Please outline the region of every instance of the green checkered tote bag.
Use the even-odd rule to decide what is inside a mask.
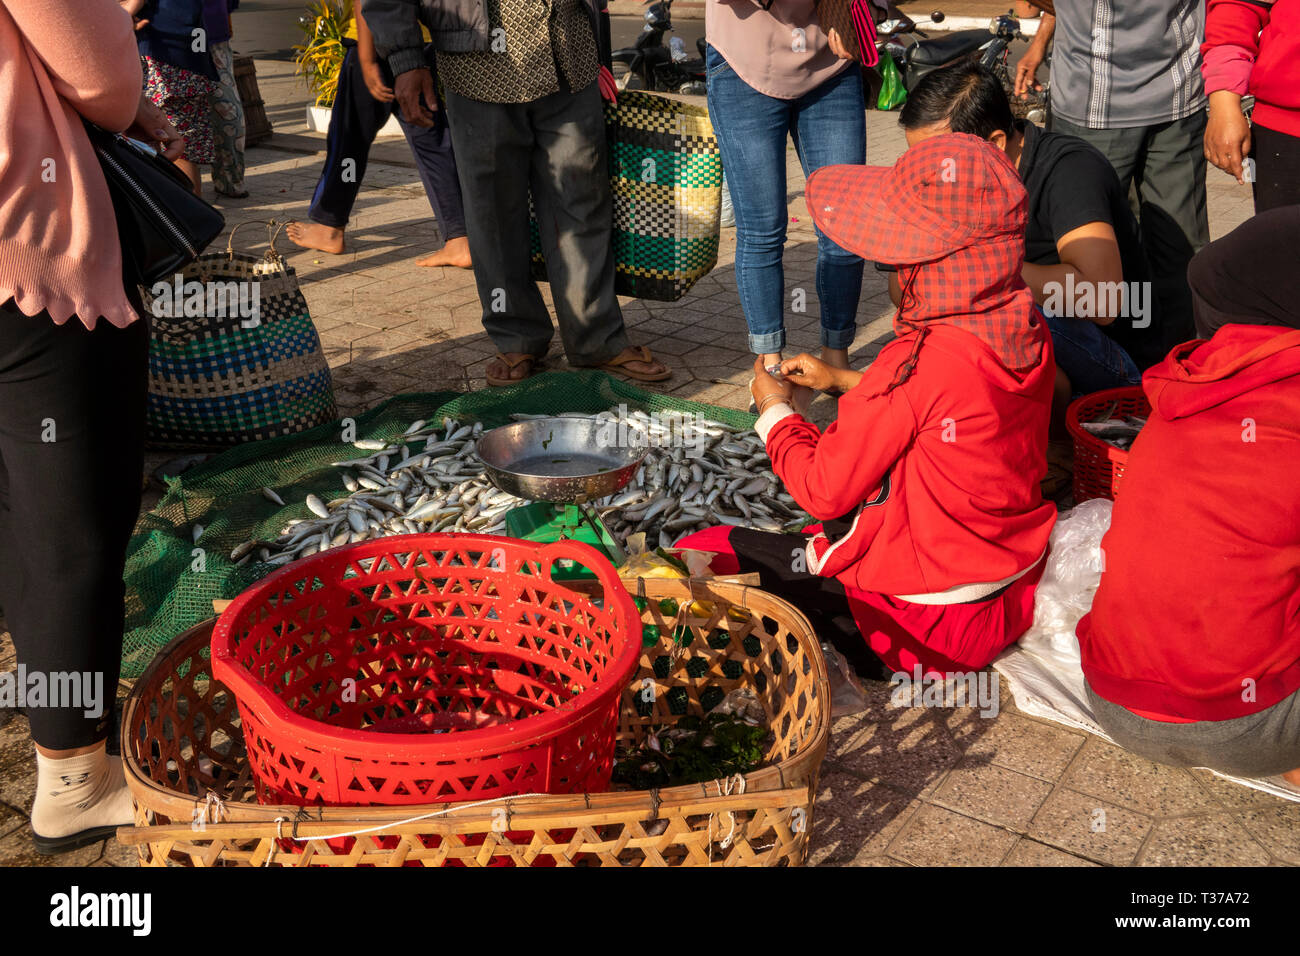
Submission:
[[[269,251],[261,257],[234,252],[234,229],[224,252],[203,254],[181,272],[142,291],[150,329],[148,435],[151,445],[174,448],[220,447],[295,433],[337,418],[330,370],[295,272],[277,253],[274,242],[282,224],[273,222],[268,226]]]
[[[617,104],[605,103],[608,161],[613,197],[613,247],[616,265],[615,289],[618,295],[661,301],[677,301],[716,265],[719,245],[722,169],[719,146],[706,108],[643,92],[620,91]],[[546,267],[536,216],[530,222],[533,275],[546,282]]]

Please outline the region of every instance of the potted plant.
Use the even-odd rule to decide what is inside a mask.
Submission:
[[[307,7],[307,13],[299,18],[299,25],[306,41],[294,46],[296,73],[303,78],[315,101],[307,106],[307,126],[312,131],[323,132],[328,129],[333,104],[337,90],[340,72],[346,51],[343,41],[353,15],[354,0],[317,0]],[[379,136],[401,135],[401,128],[393,118],[380,131]]]

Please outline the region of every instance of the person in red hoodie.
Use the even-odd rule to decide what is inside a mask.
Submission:
[[[1121,746],[1163,764],[1206,767],[1239,776],[1281,776],[1300,786],[1300,484],[1300,340],[1299,317],[1253,299],[1228,312],[1212,303],[1209,314],[1222,321],[1211,339],[1182,344],[1143,377],[1152,412],[1130,452],[1110,529],[1102,540],[1104,569],[1091,611],[1076,627],[1088,693],[1098,724]],[[1275,234],[1279,209],[1248,221],[1192,259],[1193,277],[1207,254],[1242,267],[1254,255],[1253,233]],[[1300,235],[1300,221],[1293,218],[1292,255]],[[1297,269],[1287,275],[1294,304]]]
[[[1300,202],[1300,0],[1209,0],[1202,54],[1202,72],[1209,101],[1209,118],[1204,140],[1205,155],[1212,164],[1245,182],[1243,162],[1248,155],[1255,160],[1253,188],[1256,212]],[[1250,122],[1242,113],[1242,98],[1249,93],[1256,98]]]
[[[752,391],[760,416],[756,424],[776,473],[799,504],[823,523],[809,539],[736,528],[710,529],[679,541],[677,547],[714,552],[717,572],[758,571],[762,587],[789,600],[868,677],[903,672],[940,675],[981,669],[1028,628],[1056,509],[1040,497],[1055,370],[1049,333],[1021,276],[1028,197],[1013,165],[1000,150],[974,135],[939,135],[905,152],[893,167],[831,166],[814,171],[806,185],[807,206],[822,232],[853,254],[899,266],[903,294],[892,340],[865,372],[836,369],[806,354],[784,361],[779,380],[757,363]],[[795,388],[842,389],[838,418],[824,433],[795,410]]]

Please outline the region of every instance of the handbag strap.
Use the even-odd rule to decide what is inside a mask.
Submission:
[[[234,253],[234,241],[237,231],[244,226],[255,223],[264,223],[267,228],[268,242],[269,248],[263,259],[268,263],[284,269],[285,264],[276,247],[276,240],[287,223],[275,219],[263,220],[252,220],[241,221],[232,228],[228,237],[226,252],[228,259],[233,261]]]

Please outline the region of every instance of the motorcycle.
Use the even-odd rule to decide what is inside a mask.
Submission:
[[[655,0],[644,14],[645,24],[633,47],[622,48],[612,52],[615,78],[620,89],[639,89],[701,95],[707,91],[704,60],[705,41],[702,37],[696,42],[699,58],[687,58],[683,43],[679,37],[672,37],[668,46],[664,45],[664,36],[673,30],[671,15],[672,0]]]
[[[1038,124],[1046,121],[1049,93],[1047,83],[1040,90],[1030,90],[1022,97],[1013,96],[1014,82],[1009,66],[1010,46],[1013,41],[1031,39],[1021,32],[1019,20],[1010,14],[994,17],[986,30],[978,29],[957,31],[938,37],[929,37],[910,17],[900,14],[877,25],[877,48],[881,57],[890,56],[898,69],[905,90],[910,91],[928,74],[969,57],[978,57],[980,64],[994,73],[1004,87],[1016,116]],[[864,71],[868,105],[875,105],[882,80],[878,69]],[[931,23],[942,23],[946,15],[936,11],[928,17]]]

